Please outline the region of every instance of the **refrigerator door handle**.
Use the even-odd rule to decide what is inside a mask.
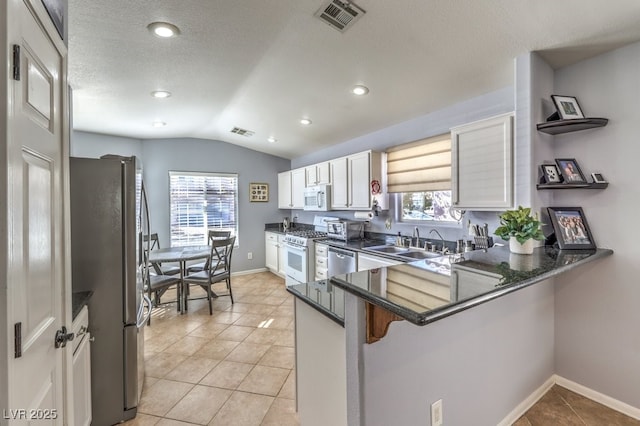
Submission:
[[[145,325],[149,318],[151,314],[152,306],[152,302],[149,296],[143,292],[141,292],[141,301],[139,309],[138,308],[137,328],[141,328]]]

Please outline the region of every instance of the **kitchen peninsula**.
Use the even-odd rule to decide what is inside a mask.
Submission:
[[[539,340],[553,339],[553,278],[571,269],[597,267],[597,260],[611,256],[613,250],[563,251],[550,247],[539,247],[531,256],[510,254],[507,247],[496,247],[464,253],[455,257],[448,256],[332,277],[328,280],[293,286],[288,289],[296,298],[296,332],[298,371],[298,409],[302,420],[313,417],[322,424],[322,414],[306,403],[312,397],[317,406],[323,392],[332,395],[330,403],[337,404],[331,415],[332,424],[429,424],[430,404],[441,398],[444,402],[444,416],[447,424],[469,424],[470,418],[479,425],[501,424],[519,404],[548,383],[553,374],[553,353],[538,354],[532,349]],[[489,407],[483,400],[490,393],[496,394]]]

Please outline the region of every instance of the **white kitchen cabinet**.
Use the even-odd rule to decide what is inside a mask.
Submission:
[[[279,253],[278,240],[278,234],[271,232],[265,232],[265,266],[271,271],[277,273],[279,269],[278,264]]]
[[[482,293],[493,290],[500,285],[500,281],[502,280],[502,276],[498,274],[487,272],[481,272],[475,269],[467,269],[463,266],[453,264],[451,272],[451,301],[457,301],[466,299],[470,297],[474,297]]]
[[[305,167],[306,182],[306,186],[310,186],[322,184],[331,184],[329,161],[320,163]]]
[[[451,129],[452,145],[452,203],[455,208],[492,211],[513,208],[513,114],[509,113],[457,127]]]
[[[391,259],[385,257],[362,253],[358,253],[358,271],[363,271],[378,268],[391,266],[401,264],[406,262],[397,260]]]
[[[306,176],[304,168],[300,168],[284,172],[278,174],[278,207],[282,209],[303,209],[304,205],[304,192]]]
[[[320,280],[328,278],[328,245],[317,242],[315,244],[315,280]]]
[[[91,424],[92,417],[91,394],[90,334],[88,331],[88,309],[85,305],[72,323],[72,332],[74,333],[72,366],[73,376],[73,405],[74,425],[87,426]]]
[[[271,272],[285,277],[286,257],[286,250],[284,242],[284,235],[278,233],[265,231],[265,265]]]
[[[368,210],[372,207],[371,184],[373,180],[377,180],[384,191],[384,184],[382,173],[382,163],[383,159],[380,153],[372,151],[366,151],[329,161],[330,169],[330,176],[332,187],[332,209],[337,210]],[[385,198],[381,195],[377,195],[379,203]],[[382,203],[380,207],[385,208],[386,203]]]

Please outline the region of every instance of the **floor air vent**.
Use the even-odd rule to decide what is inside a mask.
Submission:
[[[340,32],[344,32],[349,28],[366,12],[355,4],[348,1],[332,0],[330,2],[323,5],[314,15]]]
[[[235,128],[231,129],[231,132],[242,136],[249,137],[253,136],[255,133],[255,132],[245,129],[244,129],[237,127],[233,127]]]

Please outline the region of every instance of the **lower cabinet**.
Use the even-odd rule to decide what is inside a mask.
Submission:
[[[328,246],[325,244],[315,243],[315,280],[320,280],[328,278]]]
[[[85,306],[73,321],[72,328],[75,337],[72,342],[73,346],[73,365],[72,369],[73,377],[73,396],[74,418],[74,425],[83,426],[90,426],[92,418],[91,391],[90,333],[88,331],[88,308]]]
[[[358,271],[361,271],[390,266],[396,265],[404,263],[404,262],[383,257],[361,253],[358,253]]]
[[[492,290],[499,286],[503,276],[488,272],[480,272],[476,270],[469,270],[457,264],[453,264],[451,272],[451,301],[457,301],[473,297]]]
[[[296,367],[297,409],[301,425],[308,426],[347,426],[346,348],[344,328],[337,324],[302,301],[295,298]]]
[[[272,272],[283,276],[285,275],[286,259],[286,248],[283,240],[284,236],[281,234],[273,232],[265,232],[265,267],[269,269]]]

